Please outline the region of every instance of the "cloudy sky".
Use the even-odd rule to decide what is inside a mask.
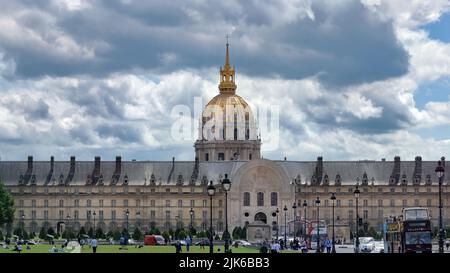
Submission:
[[[96,154],[108,161],[121,154],[125,160],[171,160],[172,156],[180,160],[194,159],[193,140],[180,140],[171,138],[171,127],[176,117],[170,114],[175,105],[193,106],[195,97],[202,97],[204,104],[218,93],[219,68],[224,62],[225,35],[230,34],[231,62],[236,68],[237,92],[257,109],[269,103],[280,106],[280,144],[277,150],[263,150],[263,157],[272,159],[313,160],[320,155],[326,160],[392,159],[396,154],[409,161],[419,154],[426,160],[436,160],[450,151],[450,2],[439,0],[419,1],[407,0],[389,1],[375,0],[347,1],[307,0],[224,1],[60,0],[46,1],[0,0],[0,160],[26,160],[26,155],[34,155],[36,160],[47,160],[53,154],[57,160],[67,160],[71,154],[81,160],[92,160]]]

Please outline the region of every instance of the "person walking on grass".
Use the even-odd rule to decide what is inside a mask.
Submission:
[[[96,237],[93,237],[92,241],[91,239],[91,244],[90,244],[92,248],[93,253],[96,253],[97,247],[98,241],[97,243]]]

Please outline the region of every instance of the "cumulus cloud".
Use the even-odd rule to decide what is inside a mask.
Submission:
[[[176,118],[170,113],[175,105],[185,105],[193,111],[194,97],[203,97],[202,105],[218,93],[218,66],[223,65],[225,34],[231,34],[231,61],[237,71],[237,92],[249,102],[257,116],[259,109],[272,104],[280,107],[280,147],[275,151],[262,150],[264,157],[312,160],[319,155],[332,160],[393,158],[396,154],[410,159],[419,154],[426,158],[440,157],[443,149],[448,149],[450,140],[421,137],[415,132],[450,123],[450,101],[429,101],[419,110],[414,97],[422,85],[450,76],[450,44],[430,39],[421,26],[438,20],[449,8],[448,1],[315,1],[299,0],[267,1],[262,4],[258,1],[198,1],[188,4],[184,1],[74,1],[56,0],[47,2],[13,1],[0,1],[0,138],[2,159],[24,159],[29,153],[47,159],[52,153],[60,159],[75,155],[79,158],[90,159],[97,154],[111,158],[119,153],[126,158],[169,160],[173,155],[179,159],[192,160],[194,155],[192,144],[196,137],[194,113],[188,120],[192,125],[192,140],[174,139],[170,132]]]

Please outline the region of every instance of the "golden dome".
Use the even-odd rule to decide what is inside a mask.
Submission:
[[[206,104],[206,108],[213,106],[218,106],[225,110],[227,105],[242,106],[245,110],[248,106],[248,105],[246,101],[241,97],[239,95],[233,94],[221,93],[223,94],[219,94],[209,101],[207,105]]]

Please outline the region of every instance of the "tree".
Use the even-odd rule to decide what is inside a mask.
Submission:
[[[44,227],[43,226],[40,230],[39,234],[39,238],[43,240],[45,240],[47,236],[45,235],[47,235],[46,231]]]
[[[233,229],[232,234],[233,239],[240,239],[241,237],[242,230],[240,226],[237,226]]]
[[[0,181],[0,230],[5,224],[6,226],[7,234],[10,234],[12,225],[14,218],[15,209],[14,206],[14,201],[9,191],[5,188],[4,184]]]
[[[55,232],[53,228],[51,227],[47,230],[47,234],[54,236],[55,236]]]
[[[0,241],[3,241],[4,240],[2,231],[1,230],[0,228]]]
[[[97,239],[101,239],[105,238],[105,235],[102,229],[100,227],[98,228],[97,229],[95,233],[95,236]]]
[[[162,235],[166,241],[168,241],[170,237],[170,236],[169,232],[165,231],[162,233]]]
[[[241,239],[246,239],[247,229],[246,225],[244,228],[242,228],[240,236]]]
[[[81,237],[83,237],[81,236],[86,234],[86,232],[84,226],[82,226],[79,231],[78,236]]]
[[[119,229],[117,229],[111,234],[113,235],[113,239],[117,241],[118,240],[120,240],[120,238],[122,235]]]
[[[133,233],[133,239],[136,240],[141,240],[143,239],[143,235],[139,228],[136,227]]]
[[[95,237],[94,236],[94,231],[92,227],[90,227],[88,231],[88,236],[91,238]]]
[[[181,230],[178,234],[177,238],[182,240],[186,238],[186,232],[183,230]]]

